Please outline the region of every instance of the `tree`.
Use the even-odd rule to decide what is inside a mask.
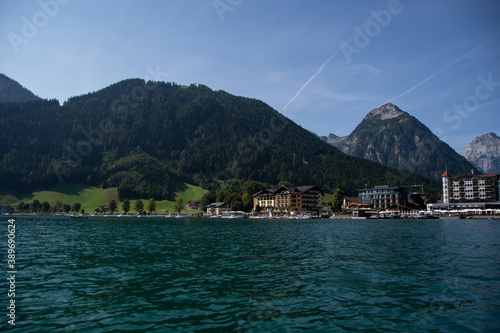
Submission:
[[[81,204],[79,203],[74,203],[72,207],[72,209],[74,212],[78,212],[80,210],[81,206]]]
[[[39,206],[40,208],[40,204],[39,200],[35,199],[34,201],[33,199],[32,205],[34,212],[37,213]]]
[[[244,193],[242,196],[243,209],[247,211],[251,211],[253,208],[253,196],[248,193]]]
[[[25,204],[22,200],[17,206],[17,208],[16,206],[18,212],[23,212]]]
[[[138,200],[135,202],[134,209],[138,212],[136,213],[141,213],[144,207],[144,205],[142,201],[143,200]]]
[[[232,207],[232,210],[243,210],[243,204],[241,182],[237,181],[231,181],[225,185],[218,191],[217,196],[217,202],[224,202],[228,204]]]
[[[344,199],[344,193],[341,189],[337,188],[334,192],[332,202],[332,207],[335,212],[339,212],[341,211]]]
[[[217,196],[217,195],[214,189],[211,190],[203,195],[200,201],[200,207],[203,209],[201,210],[206,210],[206,207],[210,204],[214,202],[216,202]]]
[[[251,197],[256,193],[260,191],[270,187],[268,184],[263,183],[251,180],[249,180],[242,184],[242,188],[244,191],[246,193]]]
[[[50,204],[46,201],[44,201],[41,205],[43,213],[44,212],[48,212],[50,209]]]
[[[55,205],[54,206],[54,210],[59,213],[59,212],[63,211],[63,209],[64,207],[62,202],[60,201],[56,201]]]
[[[150,198],[148,202],[148,210],[150,214],[151,214],[151,213],[156,211],[156,202],[154,198]]]
[[[130,212],[130,201],[127,199],[125,199],[122,204],[122,210],[125,212],[123,213],[127,214],[129,210]]]
[[[110,209],[112,214],[113,214],[116,209],[117,211],[117,204],[115,200],[114,199],[110,201],[109,204]]]
[[[182,210],[183,206],[183,200],[182,198],[178,198],[176,201],[174,210],[180,214]]]
[[[293,187],[294,185],[289,181],[288,181],[283,180],[278,183],[278,188],[282,186],[287,187]]]
[[[71,211],[71,206],[68,204],[64,204],[63,209],[65,213],[69,213],[70,209]]]

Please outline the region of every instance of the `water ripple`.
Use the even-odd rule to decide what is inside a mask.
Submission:
[[[260,332],[312,330],[316,332],[367,331],[380,332],[427,331],[443,332],[494,331],[500,328],[500,225],[494,221],[361,221],[347,220],[281,221],[217,220],[103,219],[73,220],[65,218],[19,217],[18,293],[16,298],[19,332],[114,332],[119,331],[178,332]]]

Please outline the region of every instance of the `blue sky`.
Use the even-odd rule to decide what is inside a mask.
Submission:
[[[63,102],[70,97],[98,90],[126,78],[158,79],[182,84],[201,83],[213,89],[262,100],[303,127],[320,135],[348,135],[372,109],[390,101],[419,119],[458,152],[477,136],[489,132],[500,132],[500,2],[479,0],[433,1],[387,0],[374,1],[206,0],[162,1],[98,1],[52,0],[26,1],[2,0],[0,4],[0,71],[44,98],[56,98]]]

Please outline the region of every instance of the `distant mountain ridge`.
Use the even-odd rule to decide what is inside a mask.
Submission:
[[[473,164],[485,174],[500,174],[500,138],[494,133],[491,132],[477,137],[467,146],[463,149],[461,155],[465,157],[470,162]]]
[[[350,135],[343,137],[329,136],[325,141],[333,145],[349,155],[368,159],[390,167],[417,173],[436,179],[440,177],[444,171],[448,170],[455,174],[461,174],[474,170],[478,171],[474,166],[431,132],[428,128],[417,119],[390,102],[369,112],[362,121]]]
[[[370,161],[346,155],[313,135],[261,101],[232,95],[223,91],[214,91],[203,85],[182,86],[171,83],[128,79],[89,94],[71,98],[62,105],[55,101],[45,100],[0,104],[0,124],[9,124],[9,131],[0,132],[0,182],[5,188],[27,189],[51,186],[61,181],[105,187],[118,187],[120,198],[154,197],[159,199],[168,197],[171,180],[175,178],[207,189],[231,179],[252,180],[274,184],[284,180],[297,185],[314,184],[331,193],[338,187],[348,194],[355,195],[360,184],[377,185],[381,184],[402,185],[407,183],[428,184],[436,189],[440,185],[422,176],[389,168]]]
[[[40,100],[41,98],[37,96],[14,80],[13,80],[5,75],[0,73],[0,103],[17,102],[22,102],[29,101]]]

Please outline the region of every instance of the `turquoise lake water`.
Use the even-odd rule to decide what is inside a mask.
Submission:
[[[3,273],[7,278],[7,218],[14,218],[16,226],[16,332],[297,332],[305,330],[314,332],[500,332],[500,220],[254,220],[127,218],[72,219],[65,217],[46,217],[2,216],[3,232]],[[4,278],[4,291],[0,299],[3,309],[1,329],[8,329],[9,282]]]

